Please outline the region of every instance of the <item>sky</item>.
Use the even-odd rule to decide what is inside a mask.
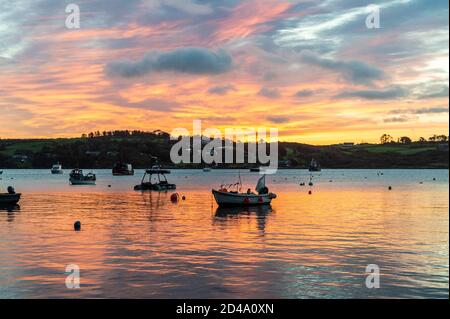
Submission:
[[[0,0],[0,138],[61,137],[75,137],[94,131],[122,129],[151,131],[159,129],[169,132],[177,127],[192,130],[192,120],[202,120],[202,128],[264,127],[278,128],[280,140],[314,144],[377,142],[384,132],[395,137],[406,136],[416,139],[437,134],[448,134],[449,116],[449,16],[447,0],[393,0],[389,1],[339,0],[309,1],[301,0],[72,0]],[[71,29],[66,27],[66,6],[72,3],[80,7],[80,29]],[[365,20],[374,12],[372,4],[378,5],[380,28],[368,28]]]

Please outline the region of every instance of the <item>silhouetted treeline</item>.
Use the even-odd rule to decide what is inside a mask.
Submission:
[[[120,130],[122,131],[94,132],[83,134],[81,138],[59,139],[16,139],[0,140],[0,168],[50,168],[54,163],[59,162],[66,168],[111,168],[117,162],[124,162],[131,163],[136,168],[146,168],[156,163],[153,159],[157,158],[158,163],[168,167],[191,168],[203,167],[207,164],[173,164],[170,159],[170,151],[176,140],[171,140],[168,133],[160,131],[149,132]],[[394,142],[393,138],[387,139],[385,143],[379,144],[361,144],[357,145],[347,144],[324,146],[315,146],[297,143],[279,142],[278,147],[279,167],[290,168],[307,168],[312,158],[318,161],[324,168],[448,168],[448,139],[432,137],[414,142],[404,138]],[[218,164],[217,167],[230,168],[248,168],[257,164]],[[222,163],[226,152],[222,151]],[[235,154],[236,143],[232,143]],[[249,145],[245,144],[246,151]],[[203,146],[208,142],[204,141]]]

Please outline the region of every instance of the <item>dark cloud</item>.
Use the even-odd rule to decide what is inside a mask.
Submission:
[[[154,72],[159,72],[170,71],[191,74],[217,74],[224,73],[230,70],[232,66],[232,57],[226,51],[221,49],[214,51],[204,48],[189,47],[191,48],[181,48],[168,52],[151,52],[145,55],[143,59],[137,62],[127,61],[118,61],[107,64],[106,69],[107,73],[111,75],[116,75],[128,78],[142,76]]]
[[[322,68],[336,71],[342,74],[342,75],[346,80],[356,84],[370,84],[375,80],[379,80],[383,79],[385,75],[383,71],[377,68],[360,61],[344,61],[318,57],[310,52],[306,52],[302,54],[302,61]]]
[[[429,108],[425,108],[419,109],[414,111],[414,114],[421,114],[438,113],[447,113],[449,112],[449,108],[447,107],[431,107]]]
[[[267,120],[273,123],[282,124],[280,123],[285,123],[289,122],[290,118],[289,117],[279,116],[270,116],[266,118],[268,119]]]
[[[270,72],[266,72],[263,76],[264,81],[272,81],[276,79],[277,78],[277,74],[274,72],[272,71],[268,71]]]
[[[371,100],[388,100],[400,98],[406,96],[407,92],[405,89],[398,87],[382,90],[367,90],[345,91],[338,95],[339,98],[359,98]]]
[[[447,86],[441,86],[439,87],[435,87],[435,88],[430,90],[430,92],[419,95],[418,99],[425,99],[440,98],[444,98],[449,96],[449,87]]]
[[[299,91],[295,93],[295,97],[299,97],[300,98],[305,97],[309,97],[313,95],[314,95],[314,91],[312,90],[305,89],[303,90],[299,90]]]
[[[177,102],[158,98],[149,98],[136,102],[131,102],[124,98],[118,95],[112,94],[101,95],[93,100],[110,103],[116,106],[120,107],[146,110],[162,112],[173,111],[177,110],[180,106]]]
[[[211,87],[208,91],[208,93],[213,94],[220,95],[224,95],[231,91],[232,91],[236,90],[234,86],[230,85],[225,85],[223,86],[219,86]]]
[[[386,123],[402,123],[410,121],[410,118],[405,116],[397,116],[399,117],[395,117],[385,118],[383,121]]]
[[[263,96],[264,97],[273,99],[278,98],[281,96],[279,90],[274,88],[274,89],[263,87],[263,89],[262,87],[258,93],[259,96]]]
[[[415,109],[403,109],[395,110],[390,113],[395,114],[418,114],[416,115],[423,114],[434,114],[445,113],[449,113],[449,109],[448,106],[446,107],[434,107]]]

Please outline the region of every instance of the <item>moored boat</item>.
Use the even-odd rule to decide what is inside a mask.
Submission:
[[[168,183],[167,179],[165,175],[170,174],[170,170],[163,169],[159,166],[154,166],[150,169],[147,169],[142,179],[140,184],[134,186],[134,190],[139,190],[143,191],[147,190],[160,191],[175,190],[177,185]],[[155,175],[155,179],[151,178]],[[148,177],[148,181],[146,181],[146,177]]]
[[[218,190],[213,189],[212,192],[217,204],[220,206],[241,206],[262,205],[266,205],[271,203],[272,199],[276,199],[276,194],[270,193],[268,189],[265,185],[265,175],[263,175],[258,181],[256,188],[257,193],[253,193],[250,189],[245,193],[243,193],[236,191],[228,191],[226,188],[222,187]]]
[[[309,171],[312,172],[317,172],[321,171],[321,167],[319,163],[314,159],[312,159],[309,166]]]
[[[92,173],[87,173],[89,174],[84,175],[82,170],[80,169],[73,169],[70,174],[69,180],[72,185],[95,185],[96,179],[96,175]]]
[[[123,176],[134,175],[134,170],[131,164],[125,163],[116,163],[112,170],[112,174],[115,176]]]
[[[51,169],[51,173],[54,174],[63,174],[62,166],[58,161],[58,163],[53,165]]]
[[[14,205],[18,203],[20,199],[21,195],[21,193],[16,193],[13,187],[9,186],[7,190],[8,190],[8,193],[0,193],[0,205]]]

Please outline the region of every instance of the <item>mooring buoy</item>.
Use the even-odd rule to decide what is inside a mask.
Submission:
[[[170,200],[174,203],[178,202],[179,198],[179,194],[178,193],[174,193],[170,196]]]
[[[76,221],[74,224],[74,230],[76,231],[80,231],[81,229],[81,223],[80,221]]]

